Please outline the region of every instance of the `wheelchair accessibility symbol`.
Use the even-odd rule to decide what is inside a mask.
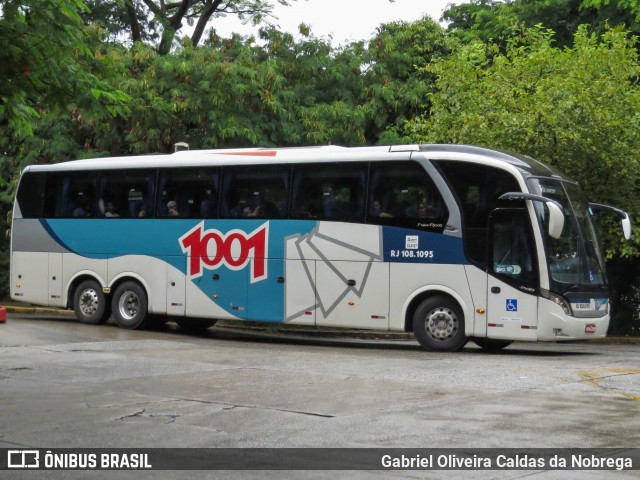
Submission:
[[[510,312],[514,312],[518,311],[518,303],[517,299],[506,299],[506,310]]]

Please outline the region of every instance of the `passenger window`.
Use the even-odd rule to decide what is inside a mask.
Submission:
[[[292,218],[303,219],[315,219],[348,222],[364,222],[365,186],[367,171],[367,163],[352,164],[346,163],[338,164],[301,165],[294,168]]]
[[[489,216],[493,210],[499,207],[511,207],[518,204],[513,201],[500,201],[499,197],[506,192],[522,191],[515,177],[506,171],[485,165],[456,161],[437,161],[436,164],[440,169],[458,200],[461,210],[463,226],[463,235],[466,254],[473,261],[488,268],[487,253],[487,243]]]
[[[181,168],[169,170],[160,170],[158,183],[159,193],[156,208],[157,216],[163,218],[185,218],[198,219],[217,218],[218,214],[219,188],[219,168]]]
[[[221,218],[262,218],[275,219],[286,218],[288,213],[288,198],[290,170],[288,166],[274,165],[252,165],[250,166],[227,167],[223,169],[221,212]]]
[[[44,172],[40,173],[30,172],[24,174],[20,182],[17,194],[17,201],[23,218],[39,218],[43,216],[45,184],[46,175]]]
[[[431,178],[421,166],[414,162],[395,162],[393,163],[372,163],[371,168],[369,193],[367,213],[367,223],[398,226],[441,232],[444,230],[449,213],[443,198]]]
[[[45,216],[55,218],[92,218],[95,216],[96,204],[96,175],[92,172],[76,172],[72,173],[61,173],[48,175],[47,179],[45,209]]]
[[[132,170],[130,171],[112,171],[103,173],[100,177],[100,183],[98,205],[98,216],[102,218],[141,218],[153,216],[152,206],[155,181],[155,175],[153,171],[145,170]]]

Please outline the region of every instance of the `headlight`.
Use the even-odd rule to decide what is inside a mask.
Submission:
[[[542,298],[550,300],[561,307],[566,315],[573,316],[572,310],[570,305],[564,297],[543,289],[540,290]]]

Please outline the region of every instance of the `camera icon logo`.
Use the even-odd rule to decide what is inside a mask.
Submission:
[[[33,468],[39,468],[39,457],[40,453],[39,450],[8,450],[7,465],[8,468],[20,468],[24,469]]]

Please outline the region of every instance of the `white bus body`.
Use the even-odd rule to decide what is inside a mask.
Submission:
[[[413,332],[426,349],[450,351],[460,349],[470,338],[485,348],[501,348],[513,341],[568,340],[605,337],[610,320],[604,263],[590,217],[590,209],[577,184],[534,159],[476,147],[445,145],[406,145],[389,147],[216,150],[182,151],[169,155],[92,159],[25,168],[14,205],[11,246],[11,298],[34,304],[73,308],[81,322],[102,323],[111,315],[123,328],[139,328],[150,315],[167,315],[186,328],[207,327],[221,319]],[[628,215],[616,210],[631,235]]]

